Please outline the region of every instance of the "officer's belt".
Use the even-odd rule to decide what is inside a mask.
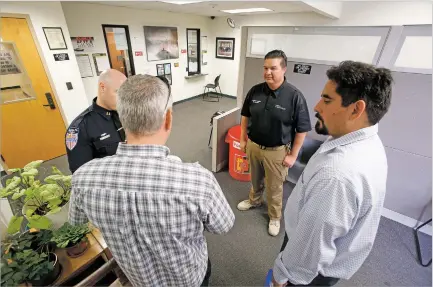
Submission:
[[[251,142],[252,143],[260,148],[260,149],[265,150],[275,150],[273,151],[285,149],[290,150],[291,143],[286,144],[288,145],[284,145],[273,147],[268,147],[261,145],[258,144],[250,140]]]

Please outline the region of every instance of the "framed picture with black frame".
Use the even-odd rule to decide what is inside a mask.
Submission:
[[[171,67],[171,63],[166,63],[162,64],[156,64],[157,74],[157,76],[161,76],[165,77],[168,81],[171,86],[172,84],[172,78]]]
[[[216,58],[221,59],[235,60],[234,59],[235,39],[236,38],[228,38],[216,37]]]
[[[45,36],[50,50],[67,50],[67,46],[62,29],[61,27],[43,27],[44,34]]]

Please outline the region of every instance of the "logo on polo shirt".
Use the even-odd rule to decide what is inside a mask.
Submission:
[[[276,105],[275,108],[283,110],[285,110],[287,109],[279,105]]]
[[[252,100],[253,103],[257,104],[261,102],[261,101],[256,100]]]

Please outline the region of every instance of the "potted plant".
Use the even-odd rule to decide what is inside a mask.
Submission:
[[[61,272],[61,267],[59,262],[55,253],[51,253],[37,252],[31,249],[25,249],[14,253],[2,254],[1,265],[1,285],[6,286],[17,286],[23,283],[30,283],[34,286],[47,286],[54,282],[57,279]]]
[[[69,202],[71,194],[72,184],[72,175],[65,175],[59,170],[54,166],[52,168],[52,174],[44,179],[44,183],[56,185],[57,187],[43,195],[49,200],[51,200],[51,206],[49,206],[50,210],[45,216],[50,219],[53,224],[53,228],[58,228],[64,223],[68,220],[69,206]]]
[[[52,241],[56,243],[57,247],[61,248],[65,248],[68,256],[75,258],[81,255],[87,250],[88,246],[88,242],[87,235],[91,230],[87,223],[78,225],[72,225],[67,222],[57,230],[53,232],[53,236]]]
[[[6,180],[5,187],[0,189],[0,198],[7,198],[9,201],[14,215],[11,219],[8,226],[8,233],[13,234],[19,232],[24,219],[22,212],[22,208],[25,202],[25,197],[22,197],[28,189],[40,185],[40,181],[35,179],[39,173],[38,169],[43,160],[39,160],[28,163],[23,169],[18,168],[14,169],[10,169],[7,171],[11,174],[5,177],[11,177]]]
[[[43,252],[47,253],[54,252],[55,248],[55,243],[51,241],[53,234],[52,230],[38,230],[33,228],[23,233],[18,233],[8,237],[2,242],[2,254],[12,254],[22,251],[26,249],[31,249],[38,252]]]
[[[72,176],[67,176],[61,173],[56,167],[52,167],[52,175],[46,177],[42,183],[34,178],[40,173],[38,169],[43,161],[39,160],[27,164],[22,170],[21,168],[8,170],[18,175],[6,181],[6,187],[0,190],[0,197],[10,197],[14,201],[18,201],[20,206],[22,206],[21,212],[13,216],[8,227],[8,233],[12,234],[18,232],[25,216],[28,222],[27,226],[31,228],[46,229],[59,226],[67,220],[68,206],[71,190],[71,180]],[[58,215],[61,210],[63,215]],[[49,217],[53,214],[57,216]]]

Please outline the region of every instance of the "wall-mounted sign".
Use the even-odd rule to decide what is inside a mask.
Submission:
[[[174,63],[174,67],[179,67],[179,63],[175,62],[177,63]]]
[[[69,57],[67,53],[60,53],[58,54],[53,54],[53,55],[55,59],[55,61],[62,61],[69,60]]]
[[[141,51],[135,51],[135,56],[143,56],[143,52]]]
[[[71,41],[74,49],[74,51],[78,52],[87,51],[92,51],[90,50],[94,48],[94,37],[71,37]]]
[[[181,49],[181,53],[183,54],[187,53],[187,50],[185,49]]]
[[[306,74],[310,74],[311,72],[312,66],[310,65],[300,64],[296,64],[295,63],[293,72],[295,73]]]
[[[0,61],[1,75],[18,74],[22,73],[17,64],[14,53],[12,44],[10,43],[1,43],[0,46]]]

